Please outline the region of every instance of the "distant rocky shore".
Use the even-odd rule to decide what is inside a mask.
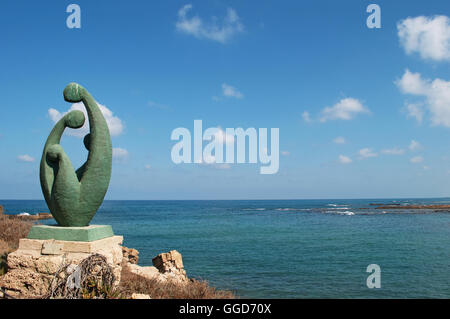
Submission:
[[[38,220],[53,219],[53,216],[49,213],[38,213],[33,215],[29,214],[26,214],[10,215],[24,220]]]
[[[50,213],[46,212],[42,212],[44,213],[31,214],[25,213],[13,215],[7,215],[9,216],[23,219],[24,220],[37,220],[52,219],[53,217]],[[1,204],[0,206],[0,213],[1,215],[5,213],[4,208]]]
[[[369,205],[377,207],[374,209],[401,209],[405,210],[412,209],[420,209],[441,210],[450,210],[450,205],[410,205],[390,204],[376,204],[374,203]]]

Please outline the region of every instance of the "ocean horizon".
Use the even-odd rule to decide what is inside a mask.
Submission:
[[[450,278],[447,273],[450,268],[450,213],[445,211],[396,209],[384,209],[372,204],[415,205],[450,204],[450,198],[378,198],[370,199],[258,200],[106,200],[90,224],[111,224],[115,234],[124,236],[124,245],[139,250],[139,265],[152,266],[152,260],[157,254],[175,249],[181,253],[188,276],[204,279],[217,288],[233,290],[239,296],[245,298],[450,298]],[[0,200],[8,214],[49,212],[44,200]],[[378,264],[381,269],[381,289],[369,289],[365,283],[369,274],[366,269],[369,264]],[[43,224],[53,224],[55,220],[43,220]]]

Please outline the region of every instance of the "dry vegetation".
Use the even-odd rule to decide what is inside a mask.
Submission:
[[[116,299],[120,297],[120,292],[112,287],[115,280],[112,267],[108,263],[105,257],[99,254],[94,254],[84,259],[79,265],[80,269],[80,277],[79,281],[80,287],[75,286],[68,280],[73,271],[68,271],[72,264],[66,264],[55,273],[47,295],[42,298],[49,299]]]
[[[25,221],[13,216],[3,215],[3,206],[0,206],[0,275],[3,275],[7,271],[6,260],[7,254],[17,249],[19,244],[19,239],[26,237],[33,223],[29,221]]]
[[[5,252],[9,251],[9,245],[4,241],[0,239],[0,276],[4,275],[7,269],[7,253]]]
[[[153,299],[232,299],[237,297],[230,291],[218,290],[209,286],[206,281],[199,281],[191,279],[191,281],[184,285],[181,285],[173,283],[162,283],[154,279],[148,279],[128,271],[126,267],[123,267],[119,289],[121,296],[128,299],[134,293],[145,294],[149,295]]]
[[[12,216],[7,215],[0,213],[0,255],[16,250],[18,247],[20,237],[21,238],[25,238],[33,224],[31,221],[24,220],[18,217]]]
[[[89,275],[85,278],[81,280],[82,289],[68,289],[64,280],[59,280],[59,285],[47,295],[41,298],[96,299],[130,299],[134,293],[148,295],[153,299],[233,299],[237,297],[230,291],[220,290],[210,287],[206,281],[202,281],[192,280],[185,284],[179,284],[172,282],[161,283],[155,279],[148,279],[128,271],[126,266],[122,269],[120,285],[113,288],[111,284],[104,284],[105,280],[100,279],[97,275]],[[104,269],[110,267],[105,264]],[[99,258],[95,255],[88,258],[94,257]],[[85,262],[89,264],[86,258]]]

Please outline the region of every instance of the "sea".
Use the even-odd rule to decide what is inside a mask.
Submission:
[[[153,257],[163,252],[178,250],[182,255],[185,268],[189,277],[206,280],[215,288],[230,290],[242,298],[450,298],[450,211],[394,209],[382,209],[376,204],[413,205],[450,204],[450,198],[431,199],[285,200],[270,200],[112,201],[105,201],[90,224],[111,224],[115,234],[124,236],[124,246],[135,248],[139,251],[139,265],[151,266]],[[44,201],[0,200],[8,214],[49,212]],[[380,288],[368,288],[367,281],[373,270],[367,271],[369,265],[379,265]],[[44,220],[43,224],[54,224],[54,220]]]

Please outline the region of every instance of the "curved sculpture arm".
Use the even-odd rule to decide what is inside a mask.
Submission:
[[[53,210],[61,212],[61,213],[54,216],[58,224],[64,224],[66,219],[70,219],[70,212],[65,208],[77,207],[80,200],[80,186],[81,186],[70,160],[63,149],[59,144],[52,144],[47,151],[47,159],[49,162],[54,164],[54,180],[50,198]]]
[[[85,117],[81,111],[71,111],[58,121],[52,130],[46,142],[40,164],[40,176],[41,186],[46,202],[50,206],[52,202],[51,199],[55,178],[58,174],[60,166],[58,159],[63,158],[68,160],[71,167],[72,165],[61,147],[60,153],[64,153],[60,157],[48,156],[49,149],[56,145],[59,145],[62,135],[66,127],[75,129],[80,128],[84,125]],[[52,211],[51,207],[48,208]]]
[[[97,211],[103,200],[109,185],[112,166],[112,145],[108,126],[99,107],[93,98],[85,88],[80,85],[75,83],[71,83],[64,89],[64,97],[66,101],[74,103],[83,102],[86,108],[90,125],[90,131],[89,140],[88,144],[85,137],[85,144],[89,150],[89,155],[87,161],[82,167],[79,173],[81,186],[81,200],[86,201],[92,204],[98,204]]]

